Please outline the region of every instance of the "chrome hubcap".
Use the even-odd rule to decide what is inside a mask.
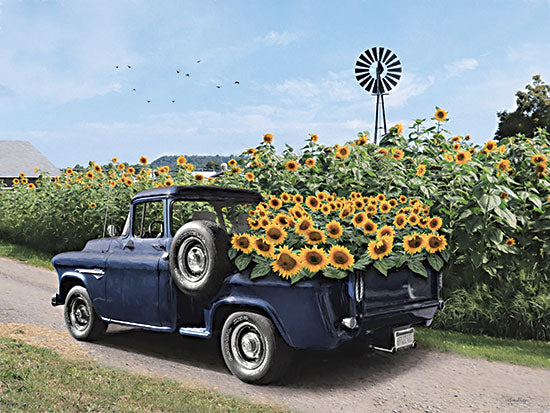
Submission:
[[[231,334],[231,350],[236,361],[247,369],[252,370],[259,368],[265,361],[266,350],[264,342],[261,335],[256,326],[249,322],[243,322],[236,327]]]
[[[73,299],[71,306],[71,310],[70,315],[71,323],[77,330],[81,331],[86,329],[89,323],[90,319],[90,313],[87,304],[82,297],[78,296]]]
[[[200,273],[205,270],[206,262],[206,256],[203,250],[197,246],[193,246],[189,251],[187,258],[187,264],[190,270],[194,273]]]

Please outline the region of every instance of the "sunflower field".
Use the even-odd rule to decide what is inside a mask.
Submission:
[[[427,265],[443,270],[446,308],[435,320],[436,326],[463,331],[522,338],[550,339],[550,180],[548,168],[550,137],[542,128],[530,140],[520,135],[476,145],[467,134],[454,136],[446,130],[447,114],[439,107],[430,121],[418,118],[405,132],[400,124],[392,127],[377,145],[370,143],[368,133],[362,131],[353,139],[340,145],[327,145],[315,134],[310,135],[302,148],[295,149],[287,145],[280,153],[276,152],[272,134],[265,134],[262,142],[229,162],[229,170],[215,180],[193,173],[193,166],[180,156],[177,170],[161,167],[153,170],[144,156],[135,167],[116,161],[101,166],[91,161],[85,172],[66,170],[57,177],[44,176],[34,185],[25,183],[25,177],[20,177],[12,190],[0,192],[0,237],[51,252],[81,248],[86,240],[101,236],[107,208],[110,222],[122,228],[131,197],[140,190],[157,186],[204,184],[241,187],[256,190],[263,194],[266,202],[249,211],[250,232],[234,237],[230,254],[239,268],[252,267],[252,276],[260,276],[272,270],[292,283],[318,272],[324,276],[344,279],[347,270],[373,265],[383,276],[405,264],[421,276]]]

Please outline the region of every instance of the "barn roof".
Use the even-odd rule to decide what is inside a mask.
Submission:
[[[47,173],[52,176],[60,174],[60,170],[54,166],[51,162],[28,141],[4,140],[0,140],[0,178],[13,177],[18,176],[22,171],[28,177],[36,177],[41,173]],[[35,173],[35,167],[40,171]]]

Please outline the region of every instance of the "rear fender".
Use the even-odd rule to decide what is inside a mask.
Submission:
[[[211,308],[205,311],[206,329],[211,332],[213,332],[216,326],[214,324],[216,315],[224,308],[229,308],[233,310],[232,312],[238,311],[255,310],[268,316],[274,324],[284,340],[289,346],[294,347],[293,343],[283,325],[272,306],[267,302],[261,299],[240,297],[238,298],[229,296],[214,303]],[[222,325],[225,320],[221,320]]]

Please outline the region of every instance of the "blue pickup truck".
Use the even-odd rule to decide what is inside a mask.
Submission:
[[[254,206],[263,200],[256,191],[212,186],[176,186],[144,190],[133,197],[125,227],[118,237],[113,226],[107,227],[108,237],[89,241],[82,251],[61,253],[51,260],[59,276],[59,291],[51,298],[52,305],[63,305],[66,324],[71,334],[78,340],[97,340],[110,323],[207,339],[218,336],[225,363],[234,375],[248,383],[265,384],[281,379],[290,364],[294,349],[334,349],[349,341],[364,342],[365,350],[372,348],[393,352],[415,346],[413,325],[430,325],[436,311],[444,306],[440,299],[441,275],[430,269],[427,277],[421,277],[405,268],[397,270],[384,277],[372,269],[351,272],[345,281],[329,279],[321,276],[302,280],[293,285],[273,274],[250,280],[249,270],[237,271],[227,254],[231,232],[246,232],[246,206]]]

